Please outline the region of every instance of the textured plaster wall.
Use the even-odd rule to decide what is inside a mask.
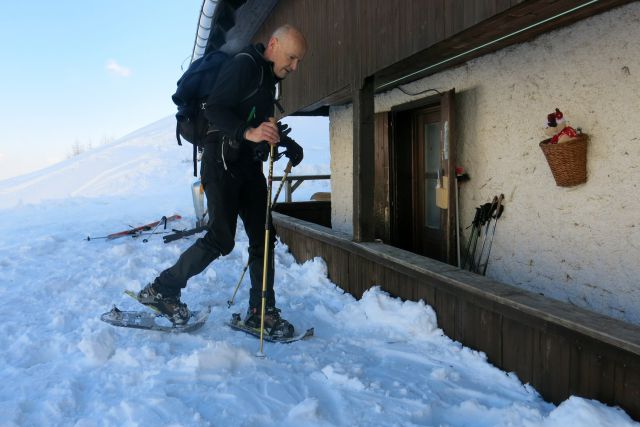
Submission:
[[[456,88],[458,164],[465,167],[473,179],[460,187],[460,216],[464,242],[476,207],[500,193],[506,195],[506,210],[498,225],[487,275],[497,280],[515,285],[640,325],[640,122],[640,3],[636,2],[539,37],[534,40],[471,61],[463,66],[409,84],[404,88],[413,92],[433,88],[443,91]],[[570,189],[556,186],[538,142],[545,138],[543,130],[546,115],[559,106],[574,127],[580,127],[590,136],[587,183]],[[336,229],[351,232],[352,170],[352,108],[334,108],[331,113],[332,187],[334,204],[332,218]],[[418,99],[394,90],[376,97],[376,111],[388,111],[392,106]]]

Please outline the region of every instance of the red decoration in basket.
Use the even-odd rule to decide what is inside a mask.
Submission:
[[[547,124],[546,131],[547,135],[551,137],[549,143],[554,144],[565,142],[577,137],[577,133],[575,129],[569,126],[562,112],[557,107],[554,112],[547,115]]]
[[[565,142],[574,138],[578,135],[575,129],[569,126],[566,126],[557,134],[553,136],[550,143],[555,144],[561,142]]]

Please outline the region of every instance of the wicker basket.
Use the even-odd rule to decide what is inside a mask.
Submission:
[[[588,136],[584,134],[580,134],[575,139],[559,144],[550,144],[550,139],[544,140],[539,144],[548,162],[557,185],[564,187],[574,186],[586,182],[587,178],[586,164],[587,158],[587,148]]]

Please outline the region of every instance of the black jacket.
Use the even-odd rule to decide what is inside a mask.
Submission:
[[[228,60],[222,67],[217,78],[216,83],[208,99],[205,115],[209,122],[212,129],[218,130],[229,137],[241,142],[240,164],[247,164],[255,162],[254,153],[255,143],[244,140],[243,136],[248,126],[257,127],[263,122],[274,116],[275,86],[278,80],[273,71],[273,63],[266,60],[263,55],[265,49],[263,45],[259,44],[254,46],[249,46]],[[206,147],[203,162],[209,162],[215,160],[211,150]]]

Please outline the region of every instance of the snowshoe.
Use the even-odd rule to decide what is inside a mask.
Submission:
[[[294,327],[287,321],[281,318],[280,313],[281,310],[275,307],[268,307],[265,309],[264,328],[266,334],[272,337],[282,339],[290,338],[294,336]],[[249,308],[249,309],[243,323],[247,326],[259,330],[261,326],[261,309],[257,308]]]
[[[180,325],[172,324],[168,325],[169,321],[165,316],[159,313],[152,313],[146,310],[142,311],[123,311],[114,306],[112,310],[101,315],[101,320],[114,326],[141,329],[177,333],[192,332],[198,330],[206,323],[211,311],[211,307],[209,306],[202,310],[190,312],[191,316],[187,323]]]
[[[130,295],[137,299],[140,303],[153,309],[169,319],[174,325],[183,325],[187,323],[190,317],[188,306],[180,301],[180,295],[172,296],[164,296],[154,288],[152,283],[150,283],[137,294]]]
[[[232,316],[231,321],[226,323],[230,327],[235,330],[241,331],[257,338],[261,337],[259,324],[257,328],[248,326],[243,322],[239,313],[234,313]],[[265,341],[277,343],[291,343],[309,338],[314,335],[314,328],[310,328],[303,332],[288,338],[281,338],[265,333],[263,337]]]

